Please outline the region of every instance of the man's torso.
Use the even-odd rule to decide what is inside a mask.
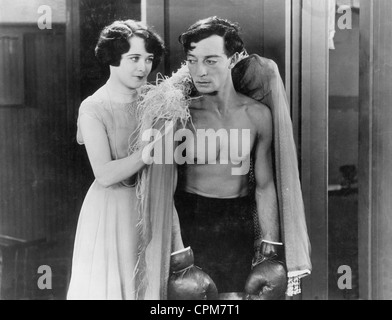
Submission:
[[[183,169],[181,186],[184,191],[214,198],[237,198],[248,194],[248,173],[246,169],[242,175],[233,175],[233,168],[245,167],[243,163],[249,163],[251,155],[257,140],[258,132],[257,126],[252,119],[251,108],[257,108],[255,100],[239,95],[238,101],[235,101],[225,114],[221,114],[213,108],[209,108],[200,101],[196,101],[191,107],[191,120],[186,127],[193,132],[194,140],[184,142],[193,145],[186,149],[187,164]]]

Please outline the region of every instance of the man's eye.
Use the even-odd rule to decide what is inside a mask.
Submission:
[[[195,64],[196,62],[196,60],[193,60],[189,59],[186,61],[190,64]]]
[[[217,61],[213,60],[206,60],[206,63],[209,65],[213,65],[217,63]]]

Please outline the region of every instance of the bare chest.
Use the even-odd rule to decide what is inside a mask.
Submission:
[[[188,133],[192,133],[192,138],[188,138],[183,142],[186,149],[186,157],[188,162],[200,164],[230,164],[237,165],[249,159],[252,150],[255,142],[256,136],[255,130],[247,117],[240,113],[232,117],[221,119],[213,116],[209,113],[205,113],[197,112],[192,115],[192,123],[188,123],[187,127]]]

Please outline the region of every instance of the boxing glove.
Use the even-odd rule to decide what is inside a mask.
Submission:
[[[287,287],[287,274],[285,266],[283,262],[279,261],[279,255],[281,247],[280,245],[263,242],[261,248],[259,255],[253,260],[252,269],[247,279],[245,286],[245,294],[246,300],[278,300],[284,298]]]
[[[194,258],[192,249],[190,247],[172,254],[170,262],[170,274],[168,284],[168,300],[218,300],[218,291],[216,285],[210,277],[198,267],[194,265]]]

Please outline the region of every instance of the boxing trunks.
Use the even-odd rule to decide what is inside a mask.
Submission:
[[[253,255],[254,232],[253,219],[251,211],[251,201],[249,197],[230,199],[223,199],[209,198],[194,194],[178,191],[175,196],[175,203],[179,216],[183,241],[185,246],[190,246],[194,252],[195,264],[210,276],[217,286],[219,293],[236,292],[243,292],[246,280],[249,274]]]

